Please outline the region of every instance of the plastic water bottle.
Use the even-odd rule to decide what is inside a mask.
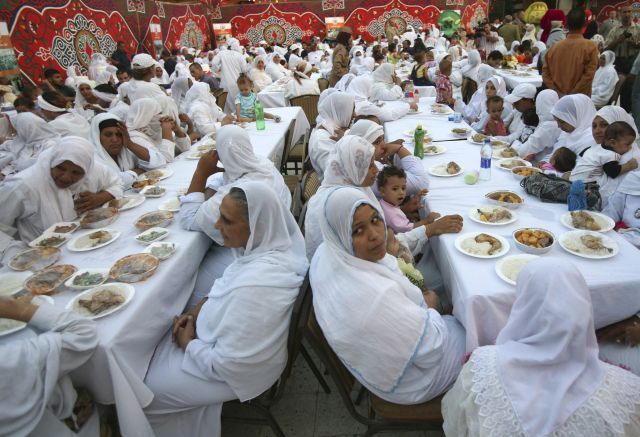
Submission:
[[[424,158],[424,139],[425,133],[422,127],[422,124],[418,124],[415,130],[414,135],[414,156],[415,156],[421,159]]]
[[[258,131],[265,130],[266,125],[265,127],[264,111],[263,107],[261,103],[258,99],[256,99],[254,108],[255,110],[256,124],[256,128]]]
[[[487,137],[485,140],[480,152],[481,157],[481,161],[479,175],[479,180],[491,180],[491,165],[492,153],[491,140]]]
[[[420,100],[419,92],[420,91],[416,88],[414,92],[413,102],[417,104],[418,104]]]

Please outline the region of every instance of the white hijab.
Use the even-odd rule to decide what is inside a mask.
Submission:
[[[91,58],[90,64],[88,68],[88,76],[90,80],[97,80],[99,74],[106,70],[108,66],[107,60],[105,56],[101,53],[94,53]]]
[[[266,71],[267,60],[264,55],[256,56],[253,62],[253,67],[250,72],[250,77],[256,87],[261,90],[270,85],[273,81],[270,75]],[[264,65],[264,69],[260,70],[258,67],[258,62],[262,61]]]
[[[627,174],[618,187],[616,191],[629,195],[640,196],[640,171],[637,170],[627,173]]]
[[[368,102],[373,84],[373,80],[370,76],[366,75],[364,76],[359,76],[353,79],[350,83],[346,91],[350,95],[354,96],[356,108],[360,102]]]
[[[203,104],[207,107],[207,111],[214,115],[215,118],[223,111],[217,106],[215,97],[210,92],[210,88],[208,84],[204,82],[195,82],[192,86],[186,93],[183,106],[189,116],[192,117],[197,104]]]
[[[638,136],[638,131],[633,117],[622,108],[618,106],[611,105],[607,105],[598,110],[595,115],[599,116],[605,120],[609,124],[616,122],[625,122],[631,126],[636,132],[636,136]]]
[[[481,64],[481,58],[479,52],[476,50],[472,50],[468,52],[468,62],[461,70],[463,77],[466,77],[475,81],[475,82],[479,82],[478,76],[478,72]]]
[[[30,112],[24,112],[12,117],[11,122],[16,132],[16,137],[6,141],[0,145],[0,159],[2,163],[0,167],[4,166],[10,162],[16,171],[21,171],[32,165],[39,154],[44,150],[54,145],[58,138],[58,133],[45,121],[41,118]]]
[[[185,112],[184,103],[184,99],[186,94],[189,90],[189,82],[190,78],[181,76],[174,80],[171,86],[171,95],[180,111]]]
[[[160,144],[162,137],[161,126],[159,120],[162,111],[162,107],[157,99],[149,98],[143,98],[131,103],[127,116],[126,125],[130,132],[136,131],[145,135],[156,146]]]
[[[573,132],[567,133],[563,131],[554,146],[554,151],[561,147],[566,147],[574,151],[577,155],[587,148],[594,144],[591,127],[592,122],[596,114],[596,109],[591,99],[583,94],[574,94],[565,96],[558,100],[551,112],[552,115],[564,121],[575,128]]]
[[[132,105],[138,99],[146,98],[150,98],[165,97],[166,93],[160,88],[160,86],[154,83],[141,80],[135,80],[133,79],[128,82],[128,92],[127,94]]]
[[[347,90],[350,84],[357,76],[355,73],[351,72],[342,76],[340,79],[333,88],[334,88],[338,91],[342,91],[343,92]]]
[[[527,435],[549,435],[566,421],[573,412],[596,391],[602,382],[605,371],[598,358],[599,348],[596,340],[590,292],[580,272],[569,261],[541,259],[530,263],[519,275],[516,288],[516,298],[506,325],[500,332],[496,341],[498,374],[518,418]]]
[[[376,141],[379,137],[384,136],[384,130],[382,126],[370,120],[362,119],[355,122],[349,131],[349,135],[360,137],[372,144]]]
[[[103,147],[100,140],[100,123],[106,120],[111,119],[120,121],[120,119],[114,115],[109,113],[103,113],[95,116],[91,123],[90,142],[94,149],[96,157],[106,166],[119,173],[123,171],[132,170],[135,166],[135,161],[133,153],[125,146],[123,146],[118,156],[118,161],[116,162]]]
[[[319,116],[321,119],[319,126],[324,127],[333,136],[337,128],[345,128],[349,126],[353,114],[354,106],[354,96],[343,92],[334,92],[324,99],[318,106]]]
[[[535,101],[536,111],[539,118],[539,122],[541,123],[554,120],[551,111],[558,101],[559,97],[556,91],[549,89],[547,89],[540,92],[537,96]]]
[[[393,64],[389,63],[382,63],[372,74],[375,85],[379,83],[384,84],[388,88],[395,86],[392,76],[395,72]]]
[[[392,392],[398,384],[406,368],[412,365],[412,360],[428,325],[429,315],[420,290],[415,286],[399,271],[396,259],[388,254],[378,262],[369,262],[356,257],[352,245],[352,225],[354,214],[359,206],[368,205],[377,210],[382,222],[384,217],[377,204],[372,202],[362,191],[346,187],[333,189],[327,197],[321,219],[321,225],[324,242],[315,254],[310,271],[310,277],[314,293],[314,307],[318,322],[330,346],[353,373],[357,374],[368,384],[383,392]],[[349,284],[349,290],[345,293],[345,284]]]

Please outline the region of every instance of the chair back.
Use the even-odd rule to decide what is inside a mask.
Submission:
[[[615,105],[618,100],[619,97],[623,86],[627,78],[627,76],[623,74],[618,74],[618,81],[615,86],[613,94],[611,98],[608,103],[608,105]]]
[[[474,80],[464,77],[462,84],[461,89],[462,98],[465,104],[468,104],[471,99],[473,95],[477,90],[478,86]]]
[[[303,203],[308,202],[311,197],[316,193],[321,184],[318,175],[315,170],[309,170],[304,176],[302,180],[302,199]]]
[[[308,206],[308,203],[305,203],[302,207],[298,219],[298,225],[303,235],[305,234],[305,226],[306,214]]]
[[[223,91],[215,96],[216,98],[216,105],[224,111],[225,104],[227,99],[228,93],[227,91]]]
[[[318,81],[318,83],[320,91],[321,92],[325,90],[329,87],[329,82],[327,79],[323,78],[319,78]]]
[[[279,171],[283,174],[286,174],[286,164],[288,160],[289,154],[292,147],[292,138],[295,127],[296,120],[292,119],[289,124],[285,137],[282,155],[280,156],[280,162],[274,164]]]
[[[292,98],[289,101],[291,106],[297,106],[301,107],[305,114],[311,126],[315,125],[318,114],[318,107],[319,95],[304,95]]]

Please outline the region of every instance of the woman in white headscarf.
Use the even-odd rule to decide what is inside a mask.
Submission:
[[[407,25],[407,30],[402,35],[402,40],[405,41],[409,41],[411,46],[413,46],[415,40],[418,36],[411,25],[409,25],[408,27]]]
[[[510,146],[517,151],[519,156],[534,162],[540,161],[552,151],[554,145],[562,132],[553,117],[551,111],[559,99],[557,92],[553,90],[547,89],[542,91],[537,95],[535,103],[536,113],[539,119],[539,123],[535,130],[523,144],[517,140]]]
[[[607,435],[632,436],[640,435],[640,379],[627,370],[599,361],[590,292],[584,279],[576,267],[564,260],[539,259],[528,264],[518,277],[515,300],[507,323],[498,336],[495,346],[486,346],[476,349],[462,371],[455,385],[441,401],[446,435],[555,436],[572,436],[597,437]]]
[[[176,143],[174,137],[174,129],[177,123],[173,118],[162,115],[162,106],[156,99],[148,98],[143,98],[137,100],[131,104],[127,117],[126,124],[132,141],[150,150],[157,150],[164,158],[168,162],[173,162],[175,155]]]
[[[536,29],[535,25],[529,23],[525,25],[525,33],[521,40],[521,42],[523,42],[527,40],[530,40],[532,45],[536,43],[537,41],[536,33]]]
[[[95,114],[106,110],[110,107],[111,101],[106,99],[101,99],[94,92],[95,83],[85,79],[76,79],[76,95],[74,107],[75,111],[89,121],[92,119]]]
[[[253,62],[253,67],[249,73],[249,77],[252,81],[254,86],[254,91],[257,93],[262,90],[273,82],[272,78],[266,71],[266,57],[261,55],[256,56]]]
[[[217,105],[215,97],[210,92],[209,84],[202,82],[196,82],[191,87],[186,94],[184,100],[184,107],[188,116],[192,120],[195,129],[200,135],[204,136],[215,132],[216,128],[216,122],[222,120],[225,115]]]
[[[543,52],[545,52],[547,48],[545,43],[541,41],[536,41],[534,45],[533,46],[532,53],[533,51],[534,56],[530,65],[536,67],[538,66],[540,57],[541,56]]]
[[[457,98],[454,105],[455,110],[461,113],[467,122],[471,124],[477,122],[482,114],[485,107],[487,98],[485,88],[487,83],[491,77],[495,75],[495,69],[486,64],[481,64],[479,67],[476,75],[478,87],[467,104],[466,105],[462,99]]]
[[[58,133],[45,121],[41,118],[30,112],[18,113],[11,121],[17,137],[5,141],[4,143],[0,144],[0,172],[3,178],[14,173],[21,172],[35,163],[39,154],[46,149],[54,145],[58,140]]]
[[[304,95],[319,95],[320,93],[319,85],[317,80],[312,80],[309,76],[312,70],[311,64],[305,61],[303,61],[298,64],[292,80],[287,83],[287,90],[284,96],[288,99]]]
[[[594,104],[598,108],[607,105],[613,95],[615,87],[618,81],[618,74],[615,69],[614,64],[616,57],[614,51],[608,50],[602,53],[599,58],[599,67],[596,72],[592,84],[591,98]]]
[[[303,238],[293,217],[267,184],[250,181],[232,189],[224,197],[220,206],[221,215],[217,221],[205,223],[208,228],[216,227],[223,236],[225,247],[233,252],[234,260],[210,289],[206,298],[199,305],[173,320],[173,330],[158,344],[144,382],[154,393],[153,402],[144,410],[156,436],[201,435],[221,436],[220,418],[223,402],[238,399],[243,402],[256,397],[265,391],[280,377],[287,360],[287,340],[292,308],[307,270]]]
[[[441,36],[437,38],[434,49],[437,55],[441,55],[449,53],[448,52],[447,41],[445,37]]]
[[[337,140],[341,138],[345,131],[349,126],[353,117],[354,109],[354,97],[349,94],[341,92],[335,92],[327,96],[318,106],[319,120],[315,128],[310,135],[309,144],[309,154],[311,162],[320,179],[322,179],[327,163],[329,155],[334,148]]]
[[[174,100],[180,112],[186,113],[186,109],[184,106],[184,102],[185,96],[194,82],[190,77],[177,77],[173,82],[171,86],[171,96]]]
[[[468,62],[461,70],[463,78],[467,78],[472,80],[477,83],[479,88],[479,82],[478,75],[479,69],[482,64],[480,54],[477,50],[473,50],[468,53]]]
[[[280,53],[274,52],[269,55],[269,61],[265,69],[266,73],[270,76],[273,82],[283,78],[291,75],[291,71],[286,68],[280,63],[281,57]]]
[[[68,67],[67,67],[66,71],[67,77],[65,80],[65,85],[71,87],[71,88],[75,88],[75,79],[82,76],[80,68],[78,65],[72,65]]]
[[[14,176],[7,178],[0,187],[0,223],[17,228],[21,241],[29,242],[37,237],[48,227],[57,222],[74,220],[79,214],[98,207],[112,199],[122,197],[123,191],[122,183],[116,173],[94,159],[94,150],[87,140],[79,137],[70,136],[61,139],[53,146],[42,152],[34,165]]]
[[[573,151],[576,155],[580,155],[587,148],[595,144],[591,129],[589,129],[596,114],[596,109],[591,99],[583,94],[575,94],[562,97],[554,106],[551,113],[562,132],[553,147],[553,152],[561,147],[566,147]]]
[[[151,77],[151,82],[163,86],[161,85],[166,85],[170,83],[168,74],[160,64],[156,62],[154,69],[154,73],[152,79]]]
[[[88,68],[88,76],[90,80],[96,80],[99,74],[106,70],[108,66],[107,59],[103,54],[98,52],[93,54],[91,58],[90,64]]]
[[[73,135],[80,136],[88,139],[90,127],[87,119],[74,109],[68,109],[66,100],[59,94],[55,92],[45,92],[36,99],[41,112],[49,122],[49,125],[61,136],[66,136]]]
[[[128,130],[118,117],[109,113],[95,115],[91,123],[90,141],[100,162],[118,173],[125,188],[129,188],[138,175],[146,171],[162,167],[167,162],[157,149],[142,146],[131,140]]]
[[[490,116],[487,109],[487,99],[492,96],[496,95],[503,98],[507,96],[506,82],[501,76],[495,75],[489,78],[485,83],[483,97],[480,101],[476,101],[479,106],[480,113],[476,122],[471,124],[471,128],[479,132],[483,131]],[[513,114],[513,107],[510,102],[504,101],[502,116],[502,120],[507,120]]]
[[[333,87],[329,88],[329,89],[333,88],[338,91],[342,91],[342,92],[346,91],[350,84],[357,76],[355,73],[350,72],[343,75]]]
[[[409,104],[387,105],[379,106],[373,103],[369,100],[373,85],[373,79],[370,75],[365,75],[354,78],[349,85],[346,92],[354,96],[355,102],[355,112],[357,116],[364,115],[369,115],[377,117],[382,123],[386,122],[396,120],[402,117],[408,113],[410,109],[417,110],[417,104],[413,103]]]
[[[303,61],[303,59],[300,55],[302,48],[301,44],[295,43],[289,47],[290,54],[288,60],[288,66],[291,71],[295,71],[296,67],[297,67],[298,63]]]
[[[219,129],[216,136],[218,150],[202,157],[195,172],[187,195],[181,198],[180,224],[184,229],[204,232],[215,242],[221,245],[223,241],[220,232],[211,225],[219,219],[221,201],[231,188],[248,181],[257,181],[272,188],[277,195],[280,202],[288,209],[291,204],[291,194],[282,176],[270,160],[255,155],[250,139],[246,131],[238,126],[228,125]],[[223,270],[233,260],[229,251],[213,246],[202,263],[196,284],[195,299],[202,293],[209,289],[214,280],[220,277]],[[225,170],[217,167],[218,160],[223,164]]]
[[[330,192],[324,204],[321,225],[324,242],[315,253],[310,270],[310,278],[313,291],[313,303],[317,320],[330,346],[358,381],[375,395],[393,403],[404,404],[417,404],[434,398],[448,389],[454,382],[461,368],[461,362],[465,349],[465,333],[461,325],[451,316],[441,316],[433,307],[438,305],[434,292],[423,292],[409,281],[399,270],[396,258],[386,253],[386,230],[383,212],[360,190],[341,186]],[[348,293],[344,292],[345,284],[350,284]]]
[[[106,69],[98,75],[95,81],[96,85],[106,84],[115,85],[117,79],[116,74],[117,70],[116,66],[108,65]]]
[[[373,80],[374,82],[371,93],[371,101],[390,101],[399,100],[404,97],[404,93],[401,87],[400,88],[401,81],[395,74],[394,66],[390,63],[384,63],[377,68],[373,73]]]

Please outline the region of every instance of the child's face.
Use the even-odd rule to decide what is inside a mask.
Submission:
[[[617,153],[622,155],[630,150],[635,140],[635,136],[622,136],[620,137],[606,140],[607,146]]]
[[[494,85],[491,81],[488,81],[485,88],[486,96],[489,97],[495,96],[497,93],[497,91]]]
[[[406,196],[406,179],[398,176],[392,176],[387,179],[386,183],[383,187],[379,187],[379,189],[383,199],[387,202],[395,206],[401,205],[404,200]]]
[[[491,102],[488,107],[488,112],[492,120],[501,120],[501,116],[503,111],[503,103],[501,102]]]
[[[242,95],[245,96],[245,97],[250,95],[251,91],[251,87],[249,83],[247,82],[242,82],[242,83],[238,85],[239,90]]]

